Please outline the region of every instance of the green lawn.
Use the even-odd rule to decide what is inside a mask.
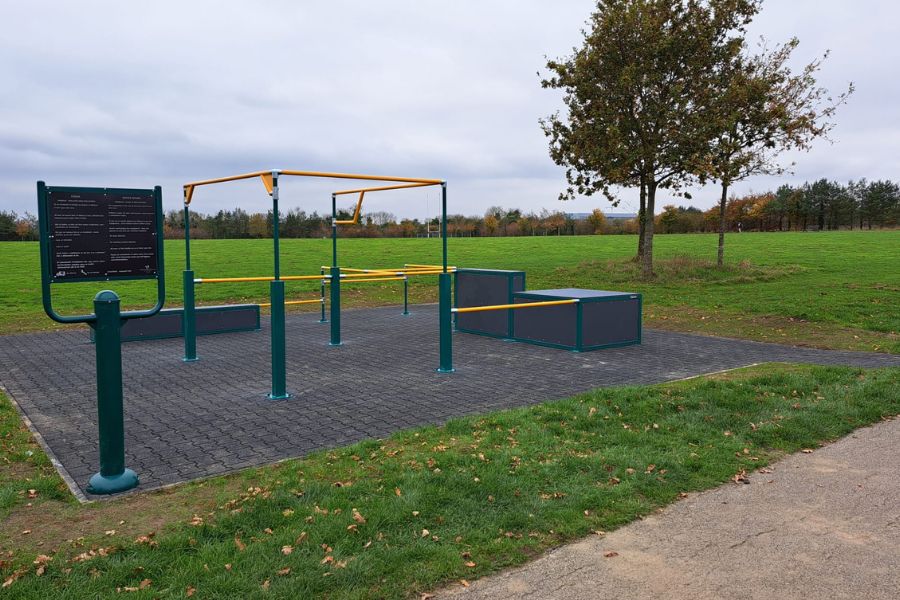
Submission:
[[[573,286],[643,292],[647,325],[717,334],[802,343],[819,346],[900,352],[900,267],[900,231],[857,232],[732,234],[727,237],[728,269],[720,273],[713,265],[717,240],[714,235],[662,235],[655,239],[659,278],[643,282],[635,266],[628,261],[635,248],[635,236],[542,237],[450,239],[451,262],[459,266],[526,270],[530,289]],[[33,243],[0,243],[2,286],[0,290],[0,333],[52,327],[41,309],[37,245]],[[192,243],[194,268],[198,277],[254,276],[271,274],[271,240],[199,240]],[[406,263],[432,263],[440,261],[439,239],[348,239],[340,241],[340,263],[355,267],[395,267]],[[282,263],[285,274],[317,273],[320,266],[330,262],[330,240],[292,240],[282,242]],[[264,300],[269,287],[263,283],[200,286],[197,302],[204,304]],[[401,283],[344,286],[347,306],[401,302]],[[180,305],[183,242],[171,240],[165,244],[169,305]],[[70,310],[87,310],[94,293],[105,286],[98,284],[56,285],[58,307]],[[114,286],[131,306],[148,303],[154,292],[149,284],[130,282]],[[411,300],[416,302],[435,300],[435,278],[427,276],[411,285]],[[312,283],[289,283],[289,295],[307,298],[318,293]]]
[[[442,427],[427,427],[243,473],[85,507],[44,498],[44,488],[5,515],[0,531],[0,570],[5,598],[68,599],[120,597],[119,593],[134,592],[133,598],[402,598],[523,562],[545,549],[578,537],[611,530],[689,493],[735,480],[783,455],[836,439],[856,428],[900,413],[900,369],[869,371],[847,368],[771,366],[658,386],[605,389],[534,407],[454,420]],[[17,425],[2,412],[5,430]]]

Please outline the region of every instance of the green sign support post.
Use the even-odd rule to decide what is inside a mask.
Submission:
[[[100,471],[90,478],[87,491],[94,494],[113,494],[138,486],[138,474],[125,466],[124,418],[121,351],[121,326],[124,320],[154,316],[162,309],[165,299],[165,286],[163,252],[162,194],[159,185],[151,190],[100,188],[50,187],[40,180],[37,184],[43,307],[50,318],[61,323],[86,323],[95,330],[95,339]],[[157,279],[157,301],[153,309],[121,313],[119,296],[111,290],[100,291],[94,298],[92,314],[62,316],[53,308],[51,283],[129,280]]]

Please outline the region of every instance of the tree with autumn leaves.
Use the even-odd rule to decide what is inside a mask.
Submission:
[[[723,185],[726,201],[728,185],[750,174],[778,171],[776,156],[787,148],[808,148],[812,140],[827,133],[834,109],[846,95],[822,108],[826,93],[816,85],[815,74],[822,61],[815,62],[795,76],[785,64],[797,42],[748,56],[745,29],[760,10],[761,0],[600,0],[589,22],[583,45],[567,58],[546,62],[550,75],[542,80],[542,87],[563,90],[566,115],[553,114],[540,122],[550,142],[550,158],[566,169],[567,188],[560,199],[601,193],[617,206],[616,188],[639,188],[639,257],[645,277],[653,275],[653,237],[657,190],[666,189],[676,193],[689,184],[714,180]]]

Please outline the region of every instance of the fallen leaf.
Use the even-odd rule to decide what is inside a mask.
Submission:
[[[29,499],[33,499],[37,497],[38,493],[36,489],[29,489],[28,492],[28,497]]]
[[[291,567],[286,567],[277,571],[276,574],[279,576],[284,576],[289,575],[291,571]]]
[[[114,529],[110,529],[112,530],[107,530],[104,532],[106,536],[112,536],[116,534],[116,530]]]
[[[293,547],[289,545],[284,545],[281,549],[281,553],[284,555],[288,555],[292,553],[293,551]]]
[[[192,518],[190,522],[191,526],[201,526],[203,523],[203,518],[195,514]]]
[[[234,540],[235,545],[239,551],[244,551],[246,548],[246,544],[242,542],[242,541],[239,537],[235,537]]]
[[[307,532],[303,531],[296,539],[295,541],[295,545],[299,545],[303,543],[307,538],[308,536]]]
[[[269,535],[271,535],[274,533],[272,529],[268,527],[264,529],[264,532]]]
[[[809,454],[813,452],[813,450],[811,449],[802,449],[801,452],[805,454]]]
[[[261,586],[263,590],[268,590],[270,585],[270,581],[271,580],[267,579],[262,582]]]
[[[286,509],[282,511],[283,516],[285,517],[289,517],[293,515],[294,514],[294,510],[290,509]]]
[[[460,579],[459,581],[461,585],[462,585],[465,587],[469,587],[470,585],[468,581],[464,579]]]
[[[603,556],[607,558],[610,558],[618,556],[618,552],[614,551],[608,551],[604,552]]]
[[[402,493],[399,487],[396,487],[394,491],[395,495],[399,497],[402,496]]]
[[[186,597],[191,597],[195,594],[196,590],[194,587],[190,586],[189,585],[186,589],[185,593]]]
[[[225,570],[227,571],[231,571],[232,567],[232,564],[230,563],[226,563],[224,566]]]
[[[429,530],[426,529],[422,529],[421,533],[421,537],[428,537],[430,534]]]
[[[464,563],[466,567],[470,568],[474,568],[476,565],[476,563],[472,561],[468,561]]]
[[[352,516],[353,520],[360,524],[364,524],[366,523],[366,519],[358,512],[356,508],[352,508]]]

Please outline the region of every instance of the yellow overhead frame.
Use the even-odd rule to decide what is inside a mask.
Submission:
[[[371,187],[337,191],[333,193],[334,196],[358,193],[359,195],[352,219],[346,220],[335,220],[334,223],[338,225],[351,225],[358,224],[365,192],[371,192],[423,187],[437,185],[433,183],[421,182],[412,183],[384,186]]]
[[[189,205],[192,199],[193,192],[196,187],[259,177],[271,195],[273,188],[273,175],[342,179],[352,179],[374,181],[396,182],[400,183],[415,184],[408,186],[383,186],[379,189],[399,189],[403,187],[415,187],[441,185],[445,181],[438,179],[415,178],[328,172],[289,170],[276,170],[260,171],[224,177],[197,181],[184,184],[184,205]],[[341,193],[352,193],[358,191],[375,191],[375,187],[368,190],[360,190],[346,191]]]

